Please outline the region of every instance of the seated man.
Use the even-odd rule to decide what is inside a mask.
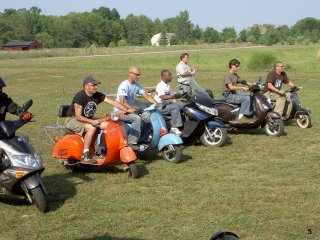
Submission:
[[[289,80],[287,75],[284,70],[284,66],[283,62],[279,61],[278,61],[274,63],[274,71],[269,72],[266,79],[266,91],[268,91],[264,94],[273,101],[276,101],[276,103],[274,111],[280,113],[281,117],[282,115],[282,120],[286,120],[289,116],[291,112],[292,108],[292,104],[290,100],[290,92],[286,93],[281,90],[282,83],[287,84],[292,87],[295,86],[293,82]]]
[[[225,100],[227,103],[236,104],[241,104],[238,118],[240,122],[247,123],[251,122],[249,121],[251,120],[247,118],[250,117],[254,114],[253,113],[251,109],[251,102],[250,95],[246,94],[237,94],[236,90],[242,90],[246,91],[250,88],[246,87],[237,86],[238,83],[242,83],[241,82],[239,75],[235,72],[237,72],[240,65],[240,61],[236,59],[233,59],[229,61],[229,72],[225,74],[223,84],[223,93]],[[253,84],[249,82],[245,82],[249,85]]]
[[[132,112],[118,102],[110,99],[104,94],[97,91],[98,84],[101,83],[92,76],[87,76],[83,82],[83,90],[79,91],[74,97],[71,104],[70,108],[67,114],[66,124],[66,128],[72,131],[81,136],[84,134],[84,145],[83,154],[81,160],[86,163],[95,163],[96,161],[90,156],[89,149],[92,141],[97,130],[96,126],[99,124],[99,120],[93,119],[93,117],[96,111],[97,105],[103,102],[107,103],[122,110],[126,112]],[[107,123],[103,122],[100,127],[102,130],[106,129]]]
[[[139,68],[135,66],[129,69],[129,74],[128,79],[123,81],[118,87],[117,96],[116,100],[122,104],[133,112],[135,110],[134,106],[135,104],[135,98],[137,94],[142,95],[148,102],[152,103],[156,103],[156,101],[144,91],[140,84],[138,82],[141,74]],[[138,141],[140,136],[141,130],[141,121],[148,123],[150,120],[147,115],[143,113],[141,117],[135,114],[128,114],[120,117],[119,119],[125,122],[131,123],[131,127],[128,134],[128,143],[132,148],[134,150],[139,150],[140,146],[138,145]],[[114,110],[116,112],[120,110],[116,107]]]
[[[32,116],[31,112],[25,111],[16,103],[5,93],[2,91],[3,87],[6,87],[6,84],[4,80],[0,77],[0,121],[4,121],[6,117],[6,113],[8,112],[15,115],[19,116],[21,120],[25,122],[29,122],[31,120]],[[0,173],[4,171],[4,166],[2,166],[2,162],[3,164],[1,157],[3,156],[1,153],[0,160]],[[16,134],[19,135],[23,136],[24,134],[19,133],[21,134]],[[24,137],[28,138],[28,135]]]
[[[179,97],[179,95],[172,93],[174,92],[170,89],[169,82],[171,82],[172,78],[170,71],[164,69],[161,73],[161,80],[157,85],[156,90],[156,94],[154,98],[158,103],[162,103],[166,105],[165,106],[164,108],[157,110],[160,111],[162,114],[167,115],[171,115],[172,119],[171,122],[172,128],[171,126],[171,131],[176,134],[180,136],[182,134],[179,128],[183,126],[182,120],[181,118],[180,109],[185,105],[181,102],[177,103],[172,103],[172,101],[171,100]]]

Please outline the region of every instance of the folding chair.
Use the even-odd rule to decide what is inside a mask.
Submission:
[[[64,125],[60,125],[60,118],[65,118],[67,117],[67,113],[70,107],[70,105],[61,105],[59,108],[58,114],[57,117],[56,125],[52,126],[48,125],[40,126],[42,127],[52,143],[55,143],[54,138],[49,134],[48,130],[51,129],[56,130],[58,131],[60,135],[64,135],[66,130],[66,128]]]

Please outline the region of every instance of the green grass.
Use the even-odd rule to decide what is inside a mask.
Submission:
[[[14,203],[0,200],[0,239],[209,239],[212,232],[220,229],[234,231],[243,239],[320,239],[320,185],[319,154],[320,126],[319,91],[320,65],[315,56],[320,46],[273,46],[275,47],[248,49],[220,49],[214,48],[203,51],[191,51],[190,64],[199,68],[198,81],[203,87],[213,89],[216,96],[220,98],[221,83],[230,58],[238,58],[241,62],[239,73],[244,79],[255,81],[260,75],[265,79],[268,69],[261,71],[247,71],[249,59],[255,52],[269,52],[291,66],[288,75],[296,84],[305,88],[299,92],[302,105],[312,109],[313,128],[300,130],[294,123],[285,126],[285,135],[279,138],[267,137],[261,129],[230,134],[230,140],[227,146],[216,149],[210,149],[200,145],[187,146],[183,150],[183,162],[175,165],[163,161],[156,152],[150,152],[139,161],[138,166],[143,177],[135,181],[117,168],[110,167],[101,172],[72,173],[64,169],[57,160],[51,157],[52,146],[40,126],[54,123],[58,109],[61,104],[69,104],[75,92],[81,89],[82,79],[89,74],[93,74],[103,82],[99,87],[102,92],[115,93],[119,83],[127,77],[127,70],[133,64],[141,67],[142,76],[139,82],[144,86],[155,86],[160,78],[160,71],[165,68],[175,73],[175,66],[178,62],[180,52],[160,54],[92,57],[88,58],[28,59],[0,60],[1,76],[6,80],[7,86],[4,90],[21,105],[26,98],[33,98],[34,104],[30,110],[34,114],[37,122],[26,125],[22,130],[30,135],[30,140],[41,153],[46,169],[42,177],[48,191],[51,211],[45,214],[38,212],[35,206],[28,206],[22,202]],[[112,108],[102,103],[99,107],[98,116],[108,111]],[[176,87],[174,78],[171,86]],[[310,235],[308,229],[313,230]]]

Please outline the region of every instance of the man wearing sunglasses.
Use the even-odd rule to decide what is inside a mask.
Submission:
[[[290,92],[285,92],[281,90],[282,84],[287,84],[292,87],[296,86],[295,85],[291,80],[289,80],[287,75],[284,70],[284,66],[283,62],[279,61],[278,61],[274,63],[274,71],[269,72],[266,79],[266,86],[265,91],[268,91],[264,94],[272,100],[270,101],[276,101],[276,103],[274,111],[280,113],[281,117],[282,115],[282,120],[287,120],[288,116],[292,109],[292,104],[290,100]]]
[[[240,65],[240,61],[236,59],[231,59],[229,62],[229,71],[225,74],[223,84],[223,93],[225,100],[227,103],[236,104],[241,104],[238,117],[239,122],[246,123],[250,123],[250,119],[248,118],[252,117],[253,113],[251,109],[251,102],[250,95],[246,94],[239,94],[238,95],[237,90],[241,90],[248,91],[248,86],[237,86],[238,83],[250,85],[252,85],[252,83],[240,79],[240,77],[237,73],[238,70]]]
[[[97,130],[96,126],[100,123],[98,120],[93,118],[96,111],[97,105],[103,102],[107,103],[124,111],[129,112],[126,107],[125,107],[118,102],[110,99],[104,94],[97,91],[97,87],[101,83],[92,76],[87,76],[83,82],[83,90],[79,91],[74,97],[72,101],[71,105],[67,113],[66,124],[66,128],[72,131],[81,136],[85,135],[84,136],[84,146],[83,153],[81,158],[82,162],[89,163],[94,163],[97,161],[91,157],[89,153],[89,148],[92,141]],[[100,124],[100,129],[106,129],[107,124],[108,123],[104,122]]]
[[[136,101],[135,99],[137,94],[143,96],[148,102],[153,103],[157,102],[150,96],[144,90],[138,82],[140,78],[141,74],[140,69],[136,66],[134,66],[129,69],[129,74],[128,79],[123,81],[118,87],[117,96],[116,100],[122,104],[128,109],[133,112],[135,109],[134,105],[136,105]],[[141,148],[138,144],[138,140],[140,136],[141,128],[141,121],[147,122],[151,121],[150,120],[147,115],[143,113],[141,117],[136,114],[131,113],[126,115],[121,116],[120,119],[125,122],[131,123],[131,127],[128,134],[128,143],[132,148],[134,150],[138,150]],[[120,110],[116,107],[115,107],[114,111],[116,112]]]

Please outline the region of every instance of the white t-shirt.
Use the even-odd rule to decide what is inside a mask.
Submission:
[[[188,80],[189,80],[190,77],[182,77],[182,75],[188,71],[189,72],[191,72],[191,70],[190,66],[186,64],[182,61],[180,61],[176,67],[176,71],[178,79],[179,84],[180,83],[183,83]]]
[[[174,94],[174,93],[170,88],[170,86],[163,81],[162,80],[157,84],[156,89],[156,94],[154,98],[158,103],[169,104],[173,103],[170,101],[172,100],[162,100],[160,97],[160,96],[167,95],[173,96]]]

